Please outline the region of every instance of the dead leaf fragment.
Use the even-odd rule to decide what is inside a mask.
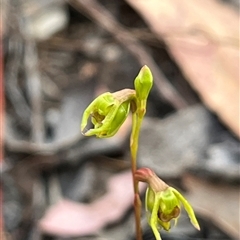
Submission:
[[[191,1],[187,0],[153,0],[149,1],[139,0],[126,0],[135,10],[139,12],[152,30],[157,36],[165,41],[171,54],[182,70],[192,87],[197,91],[204,102],[212,111],[216,113],[223,122],[240,138],[239,121],[239,115],[240,111],[239,100],[239,17],[237,13],[227,5],[219,1],[213,0],[202,1],[196,0]]]
[[[65,199],[62,200],[55,205],[49,208],[44,216],[39,223],[39,228],[45,233],[60,236],[79,236],[97,233],[101,228],[122,218],[125,213],[131,206],[133,202],[133,193],[131,172],[127,172],[121,173],[114,176],[109,180],[108,187],[108,192],[103,196],[92,203],[88,204],[78,203]],[[145,185],[140,185],[140,190],[143,191]]]

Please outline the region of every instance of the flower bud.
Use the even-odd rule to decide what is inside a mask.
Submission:
[[[147,100],[148,96],[153,84],[153,77],[151,72],[149,68],[146,65],[142,67],[139,73],[135,79],[134,84],[136,92],[136,96],[138,100],[142,101],[143,100]]]
[[[145,115],[146,109],[146,105],[148,96],[153,84],[153,77],[151,72],[149,68],[146,65],[142,67],[139,73],[135,79],[134,84],[136,92],[136,95],[138,114],[141,119]]]

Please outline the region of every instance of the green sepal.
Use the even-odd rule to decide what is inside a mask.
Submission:
[[[197,220],[193,209],[187,200],[183,197],[181,193],[179,192],[174,188],[170,187],[171,190],[182,204],[183,204],[184,208],[188,214],[189,217],[192,224],[196,229],[200,230],[200,228],[199,224]]]

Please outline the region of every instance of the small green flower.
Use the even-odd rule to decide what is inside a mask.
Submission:
[[[123,123],[126,119],[130,110],[130,105],[132,100],[135,99],[135,91],[130,89],[125,89],[114,93],[106,92],[96,98],[86,109],[83,114],[81,128],[82,133],[86,136],[90,136],[95,135],[100,138],[113,137],[119,129]],[[86,131],[86,127],[88,123],[90,117],[93,125],[92,129]]]
[[[139,181],[147,182],[149,186],[148,187],[146,192],[145,205],[148,216],[148,222],[152,229],[155,236],[156,240],[161,240],[159,230],[163,228],[164,230],[169,231],[171,227],[171,222],[175,220],[175,226],[180,215],[181,209],[182,204],[188,215],[191,222],[196,229],[200,230],[198,222],[196,218],[193,210],[191,206],[185,198],[174,188],[169,186],[159,178],[158,178],[154,172],[147,168],[143,168],[136,171],[135,177]]]

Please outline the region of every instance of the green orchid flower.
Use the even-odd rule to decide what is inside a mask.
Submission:
[[[111,137],[116,134],[119,129],[128,116],[130,109],[131,103],[135,98],[135,91],[130,89],[126,89],[113,93],[107,92],[102,94],[95,99],[86,109],[83,114],[81,128],[82,133],[86,136],[91,136],[96,135],[96,137],[103,138]],[[88,123],[89,118],[91,118],[91,123],[93,124],[93,128],[89,130],[85,130]]]
[[[150,225],[155,236],[156,240],[161,240],[159,230],[162,229],[169,231],[170,230],[172,221],[174,221],[176,225],[181,212],[181,207],[183,206],[187,213],[193,226],[200,231],[199,225],[192,208],[188,201],[183,197],[181,193],[174,188],[169,186],[163,181],[159,178],[157,176],[153,171],[147,168],[141,168],[136,171],[135,174],[136,179],[139,181],[147,182],[149,186],[148,187],[146,192],[145,205],[148,217],[149,226]]]

